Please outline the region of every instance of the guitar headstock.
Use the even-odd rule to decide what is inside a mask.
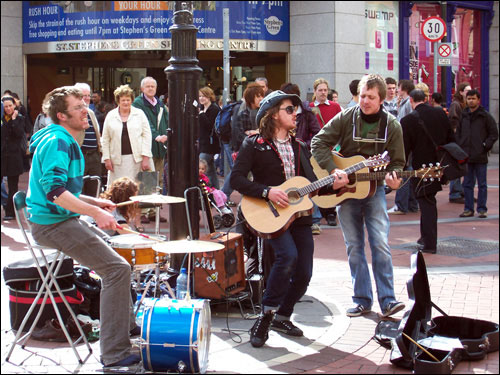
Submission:
[[[377,170],[385,168],[390,162],[390,158],[387,151],[386,151],[382,154],[374,155],[369,158],[364,162],[365,166],[374,168],[374,170]]]
[[[438,180],[442,177],[444,168],[438,163],[435,164],[437,165],[429,164],[428,168],[425,164],[419,170],[415,171],[417,177],[418,177],[425,180],[424,181],[430,180],[432,181],[436,179],[437,180]]]

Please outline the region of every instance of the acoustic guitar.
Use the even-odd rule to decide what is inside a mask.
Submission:
[[[323,187],[333,183],[334,179],[334,175],[328,175],[312,183],[307,178],[300,176],[293,177],[277,187],[287,193],[289,201],[289,206],[285,208],[275,205],[272,201],[248,196],[243,196],[241,203],[241,210],[249,229],[257,235],[264,238],[273,238],[278,236],[288,229],[288,228],[296,218],[312,214],[313,204],[309,196]],[[390,159],[386,151],[384,154],[372,156],[368,159],[364,159],[344,169],[348,175],[368,167],[379,168],[384,167],[389,163]]]
[[[315,196],[311,198],[315,204],[322,208],[330,208],[340,204],[344,201],[350,199],[362,199],[367,198],[373,195],[377,186],[377,180],[384,180],[387,171],[371,171],[366,167],[355,173],[348,174],[349,182],[338,194],[334,195]],[[426,180],[440,179],[443,173],[443,169],[437,162],[435,167],[431,163],[428,168],[424,165],[421,169],[413,171],[401,171],[396,173],[399,178],[417,177]],[[358,163],[363,160],[365,160],[363,156],[355,156],[345,158],[336,153],[331,153],[335,164],[338,168],[346,170],[350,166]],[[314,172],[319,179],[329,175],[329,173],[320,167],[314,157],[311,157],[310,161],[313,167]]]

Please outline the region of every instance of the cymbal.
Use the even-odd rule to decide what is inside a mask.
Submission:
[[[156,243],[151,246],[156,251],[169,254],[180,253],[190,253],[209,252],[221,250],[225,248],[224,244],[216,242],[205,241],[197,240],[191,240],[183,239],[185,240],[180,240]]]
[[[132,196],[131,195],[130,200],[138,202],[146,203],[159,204],[163,204],[184,203],[185,199],[183,198],[171,196],[167,196],[158,194],[152,194],[150,195],[142,195]]]

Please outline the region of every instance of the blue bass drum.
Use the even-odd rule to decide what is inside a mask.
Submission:
[[[163,371],[172,370],[180,372],[199,373],[205,373],[208,366],[208,358],[211,329],[211,317],[209,301],[203,299],[181,300],[151,298],[145,300],[141,328],[141,355],[143,363],[145,369],[151,371]]]

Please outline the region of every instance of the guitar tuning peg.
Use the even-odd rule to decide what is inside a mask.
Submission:
[[[439,167],[440,165],[439,161],[438,163],[437,161],[436,166]]]
[[[430,163],[429,166],[430,167],[432,168],[433,167],[433,163]]]
[[[434,178],[431,177],[430,180],[431,182],[434,181]]]
[[[426,166],[426,164],[422,164],[422,167],[425,168]]]

